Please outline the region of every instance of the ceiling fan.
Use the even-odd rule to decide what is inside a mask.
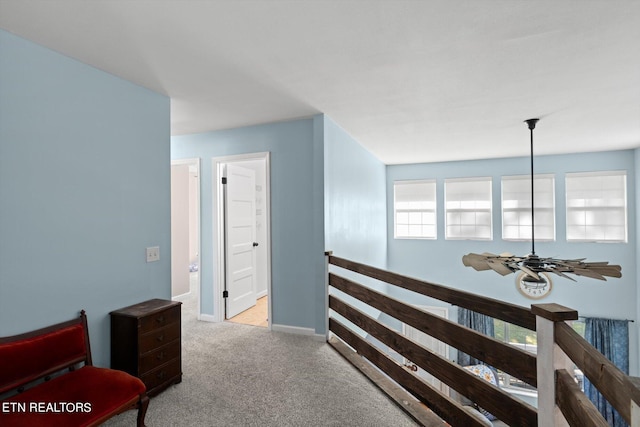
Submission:
[[[524,273],[522,281],[533,283],[543,283],[547,281],[538,273],[553,273],[576,282],[569,274],[602,280],[606,280],[605,276],[619,278],[621,277],[621,265],[611,265],[607,262],[585,262],[585,258],[564,260],[553,258],[541,258],[535,254],[534,187],[533,151],[533,131],[539,118],[525,120],[530,131],[531,151],[531,214],[532,218],[531,225],[531,235],[532,249],[530,254],[525,256],[518,256],[507,253],[498,254],[486,253],[479,254],[471,253],[463,256],[462,260],[464,265],[473,268],[478,271],[492,270],[502,275],[518,272]]]

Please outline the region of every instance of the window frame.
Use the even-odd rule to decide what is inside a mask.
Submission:
[[[530,220],[531,206],[530,175],[506,175],[501,177],[501,204],[502,226],[502,239],[506,241],[524,242],[531,241],[531,225]],[[535,241],[550,242],[556,241],[556,223],[555,174],[552,173],[534,174],[534,197]],[[527,205],[522,207],[505,208],[505,181],[528,181],[527,198]],[[529,224],[524,224],[518,220],[518,224],[511,224],[504,218],[507,212],[519,214],[524,214],[529,220]],[[505,227],[518,227],[518,231],[519,237],[506,237]],[[523,237],[520,228],[527,227],[529,232],[529,237]],[[539,195],[546,195],[551,203],[551,207],[546,207],[547,201],[541,199]],[[551,180],[550,191],[546,191],[547,183],[542,184],[542,181]],[[543,227],[551,229],[551,237],[544,233]],[[551,224],[544,221],[544,217],[551,218]],[[540,191],[541,185],[545,191]]]
[[[468,240],[489,241],[493,240],[493,176],[482,176],[480,177],[456,178],[449,178],[444,180],[444,202],[445,222],[444,226],[445,234],[445,240]],[[476,184],[483,183],[488,185],[488,199],[484,200],[449,200],[449,184],[459,184],[461,183],[472,183]],[[473,227],[476,232],[474,235],[463,235],[461,232],[459,236],[450,235],[450,228],[454,226],[463,227]],[[487,208],[472,207],[466,208],[462,207],[463,203],[473,204],[484,203],[489,203]],[[460,213],[460,220],[458,224],[450,224],[450,214]],[[478,235],[476,230],[480,227],[488,227],[488,237],[483,237]],[[478,224],[478,214],[482,214],[489,219],[488,224]],[[469,218],[472,214],[475,218],[473,224],[467,224],[463,223],[463,215]],[[452,203],[460,202],[460,207],[452,209],[449,205],[450,201]]]
[[[394,195],[393,200],[393,227],[394,239],[403,240],[411,239],[422,240],[437,240],[438,236],[437,194],[437,183],[436,179],[419,179],[417,180],[397,180],[393,182]],[[428,200],[426,199],[420,200],[427,203],[432,203],[432,207],[398,208],[397,189],[400,186],[423,185],[427,184],[432,187],[433,198]],[[398,213],[406,213],[410,216],[412,214],[420,214],[421,218],[419,222],[412,224],[409,218],[405,224],[409,229],[412,225],[419,226],[424,230],[424,227],[433,227],[433,235],[413,235],[409,232],[405,235],[399,235],[398,230]],[[433,224],[424,221],[424,214],[433,215]]]
[[[628,174],[626,170],[612,170],[608,171],[596,171],[565,173],[566,231],[566,241],[572,243],[628,243],[629,234],[628,213]],[[622,177],[622,188],[615,189],[622,194],[622,205],[614,205],[605,203],[599,204],[598,200],[604,201],[609,198],[604,197],[600,199],[586,196],[582,199],[576,197],[570,198],[575,190],[569,190],[571,178],[589,178],[606,177],[604,178]],[[606,238],[607,230],[611,235],[611,229],[615,227],[624,227],[624,238]],[[601,227],[602,238],[588,237],[588,227]],[[575,218],[581,212],[585,215],[584,224],[571,223],[571,218]],[[581,233],[583,237],[574,237],[572,230],[578,227],[582,227],[586,229]],[[589,218],[606,217],[605,223],[589,223]],[[616,211],[624,223],[606,224],[614,218]],[[596,193],[599,191],[605,193],[605,189],[588,188],[580,191]],[[585,206],[576,206],[581,199]]]

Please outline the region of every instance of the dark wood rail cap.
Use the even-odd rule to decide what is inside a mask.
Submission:
[[[531,305],[531,311],[534,315],[539,316],[554,322],[559,322],[569,320],[578,320],[578,313],[576,310],[560,305],[556,303],[547,303],[545,304],[537,304]]]
[[[333,255],[333,251],[325,251],[325,256],[329,256]]]

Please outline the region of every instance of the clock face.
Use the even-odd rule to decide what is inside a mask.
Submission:
[[[520,273],[516,279],[516,286],[520,292],[522,294],[526,297],[532,299],[540,299],[548,295],[552,289],[552,282],[550,277],[545,273],[537,273],[545,281],[541,282],[533,282],[522,280],[526,277],[526,273]]]

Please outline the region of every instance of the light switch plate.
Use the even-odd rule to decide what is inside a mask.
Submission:
[[[147,247],[146,250],[146,262],[154,262],[159,261],[160,257],[159,252],[159,246],[155,246],[153,247]]]

